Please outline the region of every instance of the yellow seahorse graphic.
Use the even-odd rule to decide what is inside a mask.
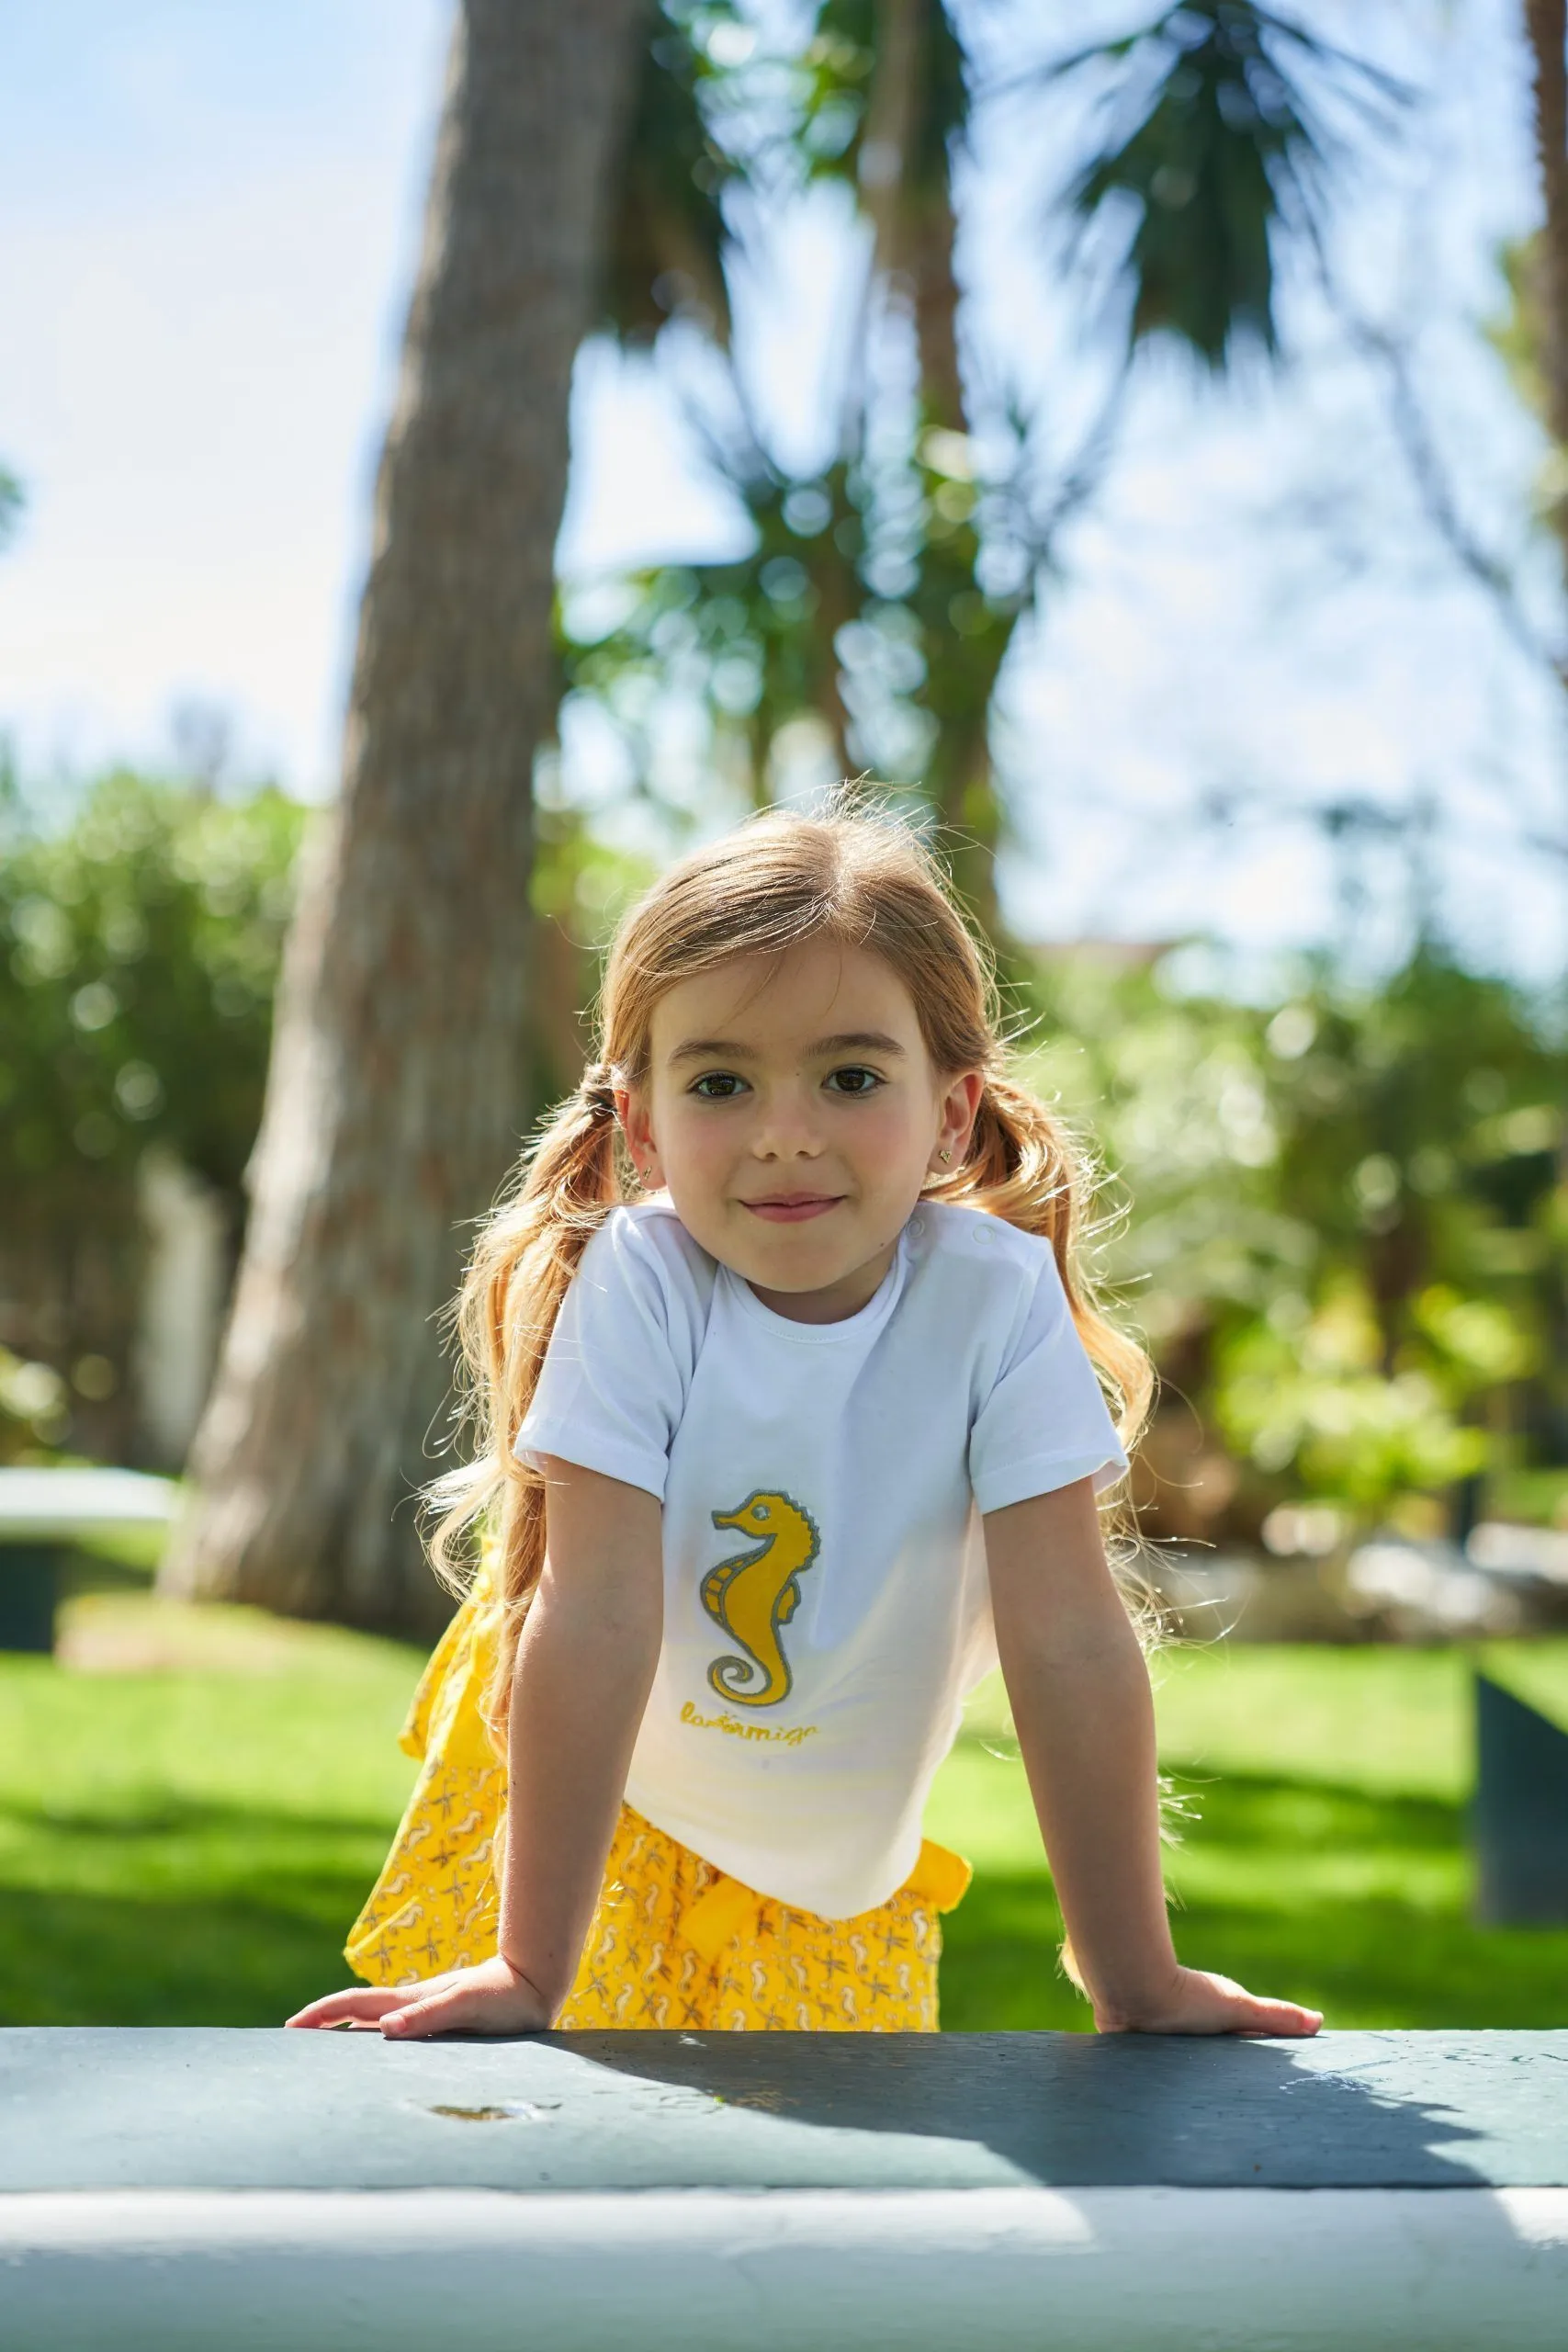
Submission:
[[[743,1655],[716,1657],[707,1669],[710,1686],[735,1703],[749,1706],[773,1705],[787,1697],[794,1679],[780,1642],[780,1628],[792,1618],[799,1599],[798,1577],[814,1563],[818,1550],[818,1531],[807,1511],[783,1493],[757,1490],[734,1511],[711,1513],[716,1528],[732,1528],[761,1540],[761,1548],[720,1563],[704,1578],[700,1595],[705,1611],[739,1645]]]

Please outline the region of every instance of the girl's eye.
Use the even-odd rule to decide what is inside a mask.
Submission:
[[[852,1067],[836,1070],[830,1074],[827,1083],[833,1090],[853,1097],[863,1097],[880,1089],[884,1081],[879,1074],[868,1069]]]
[[[710,1101],[725,1101],[732,1099],[745,1090],[745,1081],[734,1073],[715,1072],[705,1074],[694,1081],[690,1091],[700,1099]]]

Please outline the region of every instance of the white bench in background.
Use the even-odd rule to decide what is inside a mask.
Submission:
[[[0,1467],[0,1650],[48,1653],[52,1649],[62,1560],[82,1536],[129,1528],[168,1527],[176,1508],[178,1487],[172,1480],[118,1467]]]

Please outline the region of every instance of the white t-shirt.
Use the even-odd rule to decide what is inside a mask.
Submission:
[[[527,1461],[558,1455],[662,1498],[665,1610],[662,1651],[630,1769],[626,1800],[654,1825],[746,1884],[791,1906],[841,1919],[884,1903],[915,1866],[929,1786],[956,1736],[964,1696],[997,1663],[978,1515],[1091,1476],[1103,1487],[1126,1465],[1095,1375],[1077,1334],[1050,1245],[985,1214],[952,1204],[921,1204],[905,1227],[891,1272],[863,1310],[836,1324],[807,1324],[781,1317],[694,1242],[663,1201],[615,1209],[589,1244],[564,1301],[516,1450]]]

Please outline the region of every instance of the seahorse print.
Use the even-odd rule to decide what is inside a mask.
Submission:
[[[799,1600],[798,1578],[815,1561],[820,1544],[818,1529],[807,1512],[790,1498],[777,1491],[756,1490],[735,1511],[711,1513],[715,1528],[732,1529],[760,1540],[761,1548],[722,1562],[705,1577],[700,1591],[704,1610],[738,1645],[741,1654],[716,1657],[707,1668],[710,1687],[735,1704],[755,1707],[777,1704],[788,1695],[794,1680],[780,1638]]]

